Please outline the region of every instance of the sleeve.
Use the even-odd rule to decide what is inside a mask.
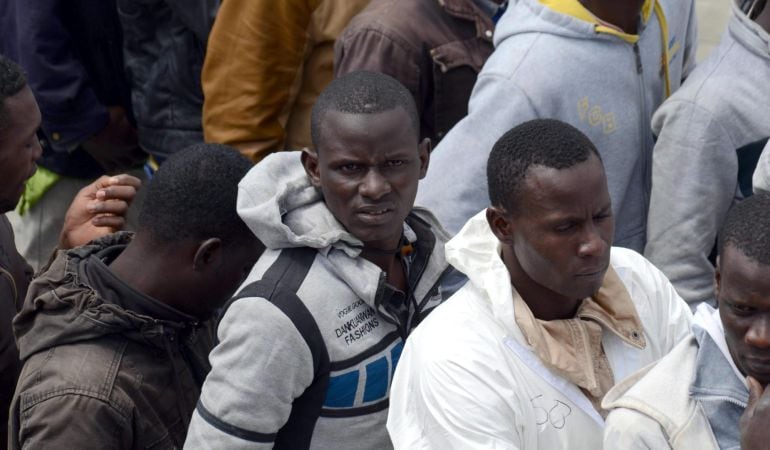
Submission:
[[[463,449],[478,448],[501,449],[520,449],[521,445],[517,430],[515,414],[507,408],[497,392],[477,374],[449,360],[438,359],[428,353],[429,344],[423,346],[414,334],[407,342],[395,373],[390,395],[390,406],[388,414],[387,428],[395,449]]]
[[[383,73],[396,79],[409,90],[415,100],[418,110],[418,114],[422,117],[425,106],[420,89],[421,84],[426,86],[427,82],[421,83],[421,78],[424,74],[420,64],[420,52],[407,44],[396,40],[380,30],[354,25],[348,27],[337,41],[334,50],[334,59],[335,77],[339,77],[348,73],[361,70],[365,70]]]
[[[207,449],[245,449],[272,448],[277,432],[287,421],[292,409],[292,403],[312,382],[314,369],[310,350],[292,322],[276,307],[261,298],[244,298],[232,304],[223,317],[218,329],[219,342],[210,355],[212,369],[204,383],[198,405],[193,415],[184,448]]]
[[[51,397],[23,410],[19,415],[18,445],[21,449],[62,448],[77,448],[100,449],[131,448],[133,443],[132,425],[129,418],[105,402],[90,396],[75,394],[65,394]]]
[[[653,129],[660,131],[653,153],[652,188],[648,221],[648,231],[645,255],[666,274],[685,300],[691,304],[712,300],[714,296],[714,269],[708,258],[715,243],[717,233],[735,196],[737,185],[738,163],[734,146],[727,131],[709,112],[690,102],[684,101],[670,101],[665,103],[653,118]]]
[[[291,101],[291,89],[303,64],[309,24],[312,10],[305,0],[223,0],[210,34],[202,76],[202,86],[204,94],[203,121],[205,141],[234,145],[251,158],[258,158],[281,148],[285,139],[285,129],[279,119]]]
[[[611,411],[605,422],[604,441],[604,448],[608,450],[656,450],[671,449],[665,434],[659,424],[646,415],[624,408],[618,408]]]
[[[515,125],[539,117],[527,95],[509,78],[481,73],[471,95],[468,115],[452,128],[431,154],[430,166],[427,174],[420,184],[416,204],[427,208],[434,213],[449,233],[454,235],[461,229],[465,222],[488,205],[486,174],[487,159],[495,142]]]
[[[18,26],[19,63],[27,72],[29,85],[34,93],[42,114],[42,130],[55,151],[69,151],[101,130],[107,125],[109,118],[107,108],[100,103],[90,85],[87,72],[74,53],[70,36],[61,20],[64,2],[57,0],[42,0],[33,2],[23,1],[16,1],[16,18]]]

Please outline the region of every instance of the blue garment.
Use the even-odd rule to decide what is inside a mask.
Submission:
[[[706,330],[695,325],[692,329],[699,347],[696,359],[696,370],[694,379],[690,389],[690,394],[692,398],[700,403],[708,420],[715,438],[721,450],[734,449],[740,449],[739,421],[748,403],[748,389],[736,375],[730,364]]]
[[[30,88],[34,93],[42,114],[41,134],[46,143],[40,165],[62,175],[85,178],[92,178],[104,173],[98,163],[78,146],[107,125],[109,118],[107,106],[122,105],[127,112],[131,112],[129,87],[123,72],[122,35],[114,0],[7,0],[0,3],[0,53],[19,63],[26,70]]]

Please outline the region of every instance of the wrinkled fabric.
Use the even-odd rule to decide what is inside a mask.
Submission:
[[[369,0],[223,0],[212,29],[202,75],[202,84],[204,95],[203,122],[205,140],[235,146],[244,154],[256,162],[272,152],[283,150],[298,150],[304,147],[312,147],[310,136],[310,112],[316,98],[333,78],[333,49],[334,41],[350,20],[368,4]]]
[[[340,76],[359,69],[384,73],[393,77],[408,89],[414,98],[420,118],[420,138],[430,138],[435,146],[457,122],[467,114],[468,101],[479,71],[493,50],[492,38],[494,27],[491,16],[479,8],[473,0],[373,0],[346,28],[335,45],[335,75]]]
[[[406,344],[392,386],[388,430],[396,449],[426,448],[445,449],[488,448],[520,449],[601,448],[603,421],[589,400],[571,383],[546,368],[533,353],[517,324],[509,274],[500,256],[500,244],[490,229],[483,212],[474,217],[446,247],[448,262],[469,277],[469,282],[452,297],[439,307],[415,330]],[[610,264],[630,296],[644,330],[642,337],[629,330],[623,339],[603,327],[602,344],[615,380],[620,380],[664,355],[689,333],[690,311],[663,275],[644,258],[630,250],[612,247]],[[645,342],[644,348],[628,344],[642,338]],[[517,348],[522,349],[535,363],[519,355]]]
[[[715,304],[714,287],[714,268],[709,258],[720,229],[730,207],[745,196],[738,182],[743,159],[752,158],[753,151],[760,151],[770,134],[770,84],[770,35],[745,15],[733,1],[732,13],[720,44],[692,73],[680,90],[661,106],[652,119],[653,132],[658,136],[653,154],[652,185],[648,223],[648,242],[644,254],[666,274],[686,301],[694,308],[700,301]],[[745,178],[752,179],[750,170]]]
[[[190,417],[197,401],[199,390],[208,369],[207,355],[213,341],[212,330],[194,322],[161,320],[125,309],[107,301],[95,290],[85,267],[90,258],[106,249],[125,246],[130,240],[130,233],[119,233],[102,238],[82,247],[59,252],[48,268],[33,281],[26,300],[14,324],[23,366],[11,409],[9,448],[165,448],[180,447],[184,441]],[[122,299],[127,302],[140,302],[142,297],[136,292],[136,298]]]

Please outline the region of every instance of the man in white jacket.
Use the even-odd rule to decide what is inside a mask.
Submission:
[[[766,449],[770,440],[770,390],[766,389],[770,379],[770,195],[758,194],[735,206],[728,215],[719,238],[720,255],[715,276],[719,310],[702,303],[696,311],[692,335],[681,343],[656,365],[642,371],[613,388],[604,399],[603,406],[612,410],[608,417],[605,435],[605,447],[615,449],[691,449],[708,450],[741,448],[745,450]]]
[[[588,138],[572,126],[553,120],[534,120],[511,129],[495,145],[488,161],[487,176],[492,207],[472,218],[446,248],[447,260],[469,278],[469,283],[433,312],[407,340],[391,389],[388,430],[396,448],[479,448],[518,449],[601,448],[605,414],[598,405],[603,396],[616,382],[668,353],[689,331],[690,312],[665,277],[640,255],[629,250],[611,247],[614,223],[605,173],[597,151]]]

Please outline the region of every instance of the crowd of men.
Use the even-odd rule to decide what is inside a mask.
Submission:
[[[0,440],[10,448],[240,448],[765,449],[770,439],[770,111],[770,1],[734,0],[724,39],[706,60],[696,64],[695,0],[195,0],[10,1],[0,4],[0,402]]]

